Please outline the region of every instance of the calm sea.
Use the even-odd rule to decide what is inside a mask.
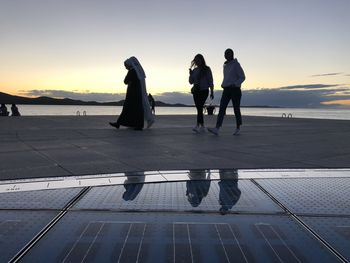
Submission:
[[[96,106],[54,105],[17,105],[20,111],[23,116],[61,115],[119,115],[123,107],[115,106]],[[308,118],[329,119],[350,120],[350,109],[317,109],[295,108],[246,108],[242,107],[242,114],[248,116],[259,116],[278,117],[282,117],[283,114],[291,116],[294,118]],[[187,115],[196,114],[196,109],[193,107],[156,107],[156,115]],[[233,114],[232,108],[227,110],[227,114]],[[218,111],[218,107],[216,111],[216,115]]]

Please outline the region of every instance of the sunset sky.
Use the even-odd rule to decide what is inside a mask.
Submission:
[[[228,47],[233,49],[245,72],[247,78],[243,85],[243,103],[255,105],[292,106],[298,107],[350,105],[350,0],[248,0],[242,1],[228,0],[33,0],[0,0],[0,91],[15,95],[65,97],[87,100],[110,101],[122,99],[126,90],[123,80],[126,72],[122,61],[133,55],[139,58],[146,72],[147,90],[163,101],[191,103],[188,80],[188,66],[196,53],[203,54],[214,75],[215,90],[219,91],[222,77],[223,52]]]

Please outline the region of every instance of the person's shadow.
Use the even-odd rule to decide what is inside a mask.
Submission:
[[[125,174],[127,178],[124,182],[124,185],[125,191],[122,196],[123,200],[127,201],[131,201],[135,199],[138,194],[139,194],[143,187],[145,179],[145,176],[143,172],[142,172],[137,175],[128,175],[127,173]]]
[[[219,196],[219,202],[220,206],[221,206],[219,210],[222,215],[223,215],[227,214],[230,209],[237,203],[240,197],[241,193],[240,189],[238,187],[238,174],[236,170],[219,170],[220,180],[218,184],[220,189]]]
[[[206,197],[209,191],[210,186],[211,182],[209,173],[208,176],[205,170],[190,170],[187,176],[191,179],[190,180],[186,182],[186,194],[188,202],[190,203],[192,207],[198,207],[201,203],[204,197]]]

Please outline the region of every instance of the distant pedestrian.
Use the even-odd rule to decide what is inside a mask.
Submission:
[[[210,67],[206,65],[205,59],[202,54],[197,54],[194,58],[191,63],[191,67],[189,70],[189,83],[193,85],[191,92],[193,95],[194,102],[197,110],[197,119],[196,126],[192,130],[197,133],[205,132],[204,123],[203,111],[203,107],[208,96],[210,87],[210,98],[212,99],[214,98],[213,89],[214,87],[212,73]]]
[[[236,130],[234,131],[234,135],[239,135],[242,123],[242,119],[240,109],[240,105],[242,94],[241,89],[241,85],[245,79],[245,75],[243,70],[239,62],[234,57],[234,53],[232,49],[227,49],[224,54],[226,60],[223,67],[223,73],[224,73],[222,85],[223,90],[221,99],[220,103],[220,107],[215,128],[208,128],[208,131],[218,136],[219,132],[220,127],[221,128],[228,104],[231,100],[233,105],[236,122]]]
[[[114,127],[119,129],[120,125],[134,128],[137,130],[142,130],[144,126],[144,117],[147,121],[147,128],[151,127],[154,121],[154,118],[151,112],[146,91],[145,77],[146,77],[143,69],[136,57],[132,57],[123,62],[128,72],[123,82],[128,85],[125,99],[122,111],[117,121],[113,123],[111,121],[109,124]]]
[[[155,101],[152,95],[151,94],[150,92],[148,95],[148,97],[149,103],[151,108],[152,114],[155,115]]]
[[[12,104],[11,109],[12,115],[10,116],[21,116],[20,112],[19,111],[17,106],[15,105],[17,104]]]
[[[0,111],[0,116],[9,116],[9,113],[5,104],[1,104]]]
[[[130,59],[128,59],[123,63],[128,72],[123,82],[127,85],[127,90],[125,99],[122,111],[116,123],[111,123],[109,124],[117,128],[119,128],[121,124],[122,126],[131,127],[140,130],[144,127],[143,115],[142,96],[140,79],[139,78],[136,70]]]

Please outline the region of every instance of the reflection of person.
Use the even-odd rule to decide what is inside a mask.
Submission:
[[[219,130],[222,125],[224,117],[226,113],[226,109],[231,99],[233,106],[236,120],[236,129],[234,135],[240,135],[240,128],[242,124],[242,121],[240,109],[241,95],[242,97],[241,89],[241,85],[245,79],[245,75],[243,70],[239,62],[234,57],[234,53],[232,49],[227,49],[225,52],[224,74],[222,85],[223,90],[221,99],[220,103],[220,107],[215,128],[210,128],[207,130],[216,135],[219,135]]]
[[[9,114],[9,113],[5,104],[1,104],[0,111],[0,116],[8,116]]]
[[[207,177],[205,170],[190,170],[189,175],[188,175],[191,180],[186,182],[186,195],[189,202],[193,207],[198,207],[200,204],[203,198],[206,197],[209,191],[211,181]]]
[[[219,195],[220,212],[222,215],[226,214],[237,202],[239,200],[241,193],[240,189],[238,187],[238,175],[236,171],[228,170],[219,170],[220,178],[219,186],[220,190]]]
[[[152,95],[151,94],[150,92],[148,95],[148,97],[149,103],[151,108],[152,114],[155,114],[155,101]]]
[[[131,201],[135,199],[138,194],[139,194],[143,187],[145,179],[145,176],[143,172],[142,175],[135,175],[131,176],[125,175],[127,176],[127,180],[125,180],[124,185],[125,191],[123,194],[123,199],[126,201]]]
[[[214,88],[213,81],[212,73],[210,67],[207,66],[204,58],[202,54],[197,54],[191,63],[191,67],[189,70],[189,83],[194,85],[191,90],[197,111],[197,124],[192,130],[197,133],[205,132],[204,124],[203,111],[203,107],[208,96],[209,92],[209,87],[211,92],[209,97],[212,99],[214,98],[213,89]]]
[[[143,69],[136,57],[132,57],[123,62],[128,72],[123,82],[128,85],[125,99],[122,111],[117,121],[118,122],[110,123],[111,126],[118,128],[120,127],[120,125],[134,128],[138,130],[142,130],[144,126],[144,117],[147,121],[147,129],[153,124],[154,120],[147,97],[145,81],[145,74]]]
[[[12,115],[10,116],[20,116],[20,113],[17,106],[15,105],[17,104],[12,104],[11,109]]]

